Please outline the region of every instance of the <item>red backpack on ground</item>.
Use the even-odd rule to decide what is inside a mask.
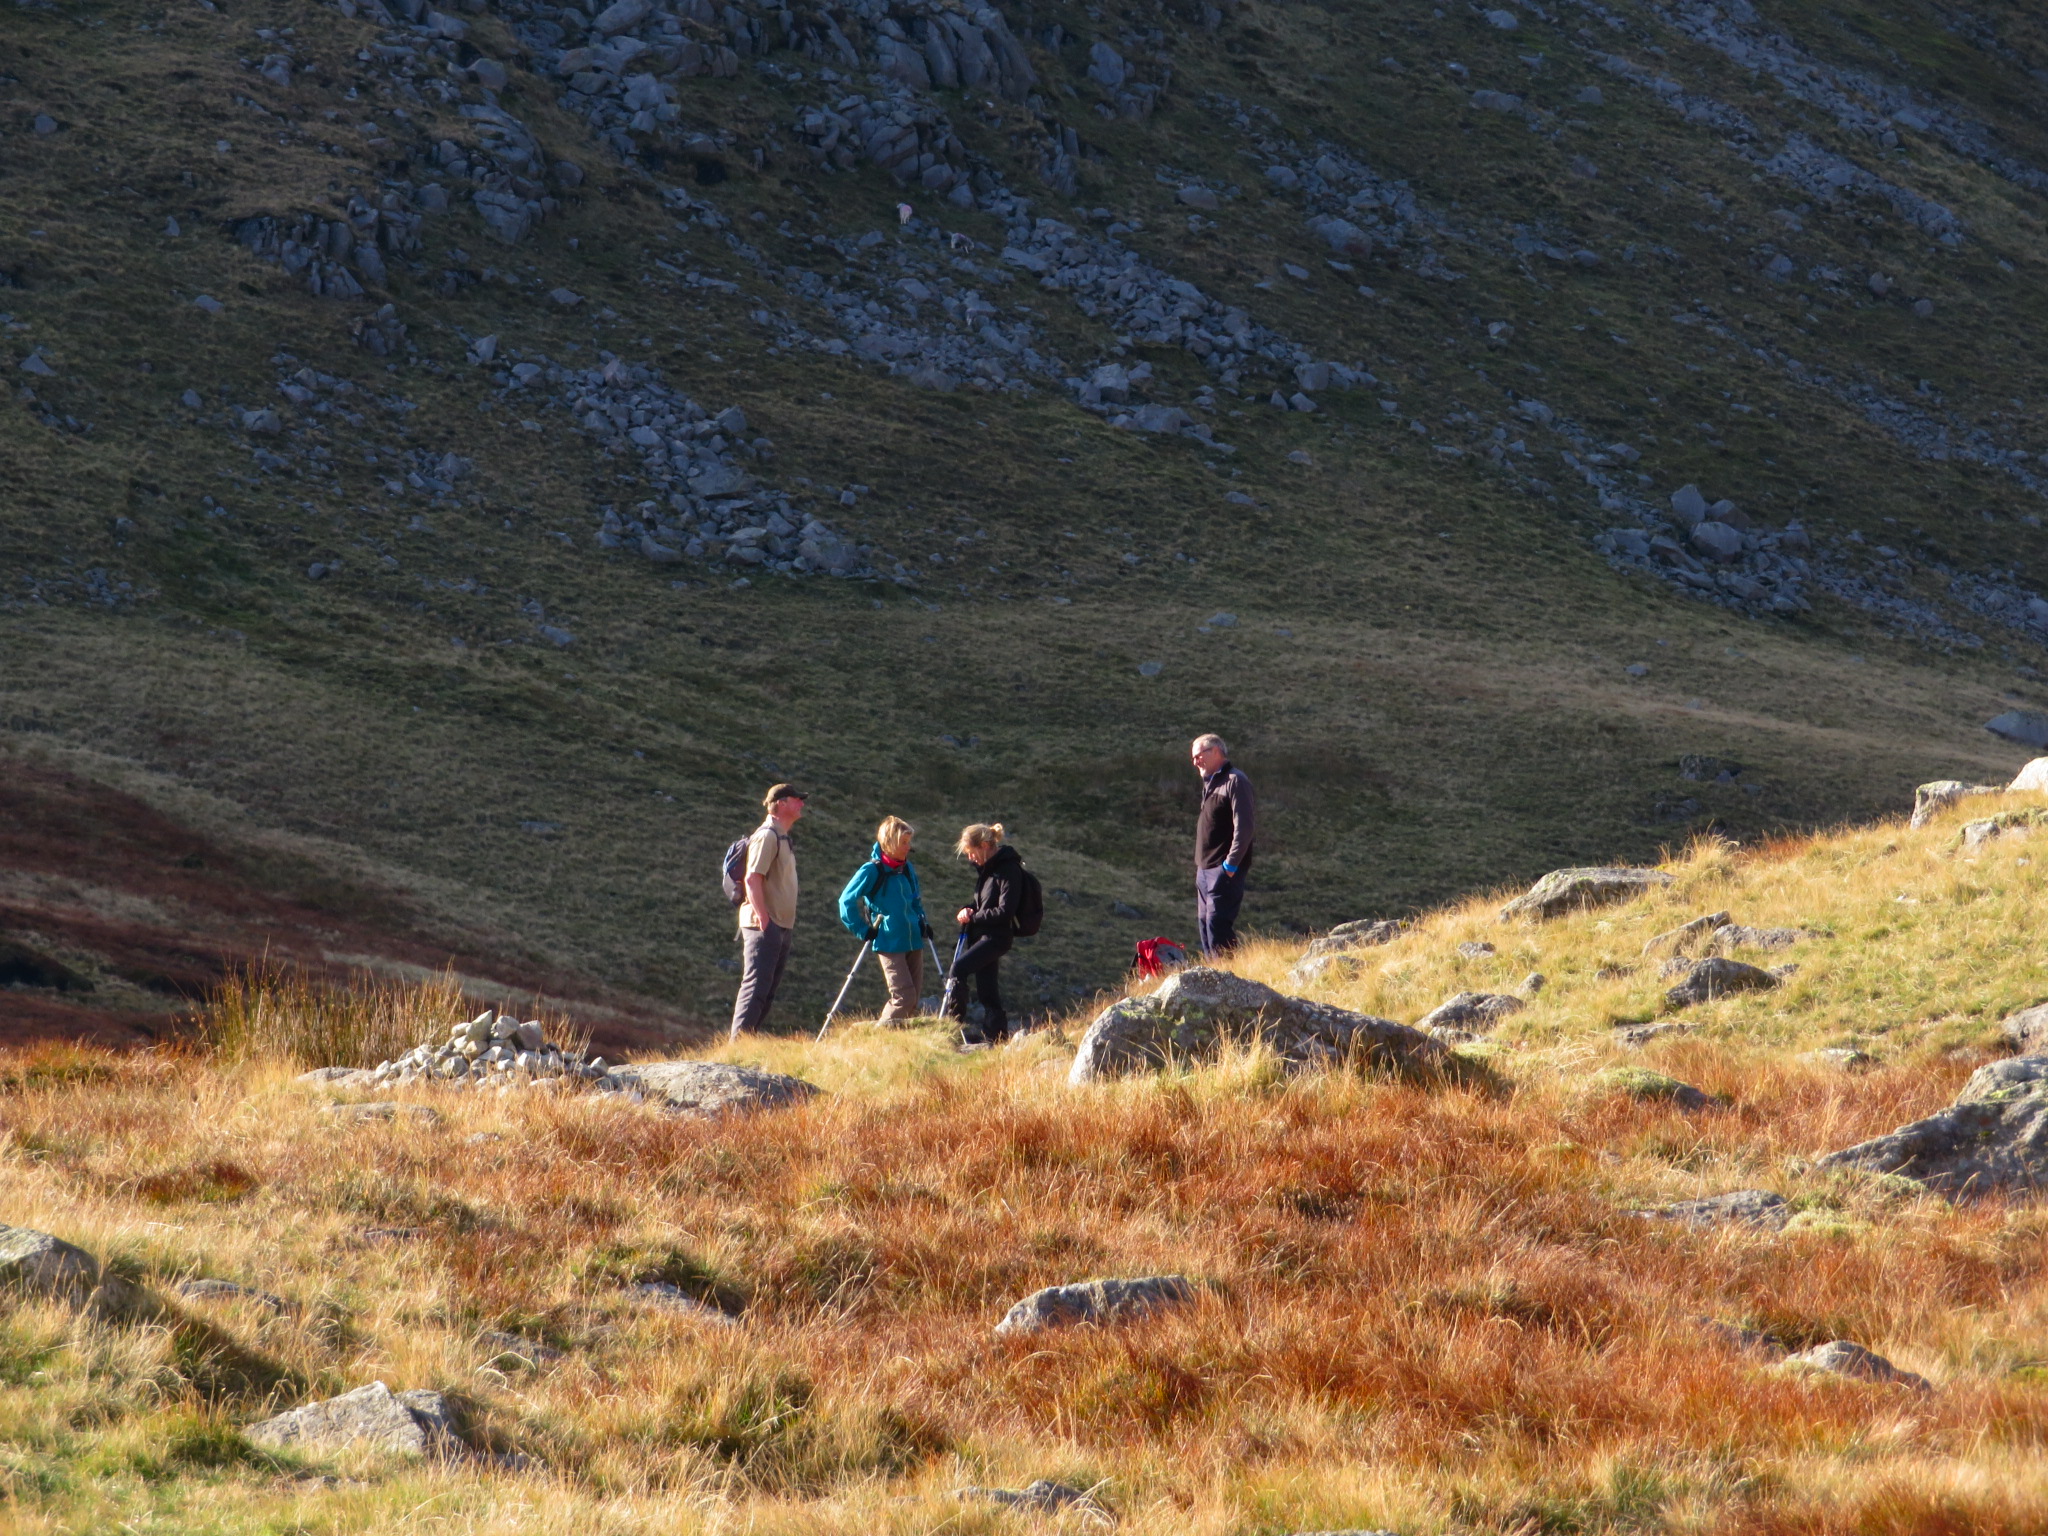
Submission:
[[[1164,975],[1168,969],[1185,964],[1188,958],[1186,950],[1176,942],[1162,936],[1138,941],[1135,946],[1136,953],[1132,968],[1145,978],[1154,978]]]

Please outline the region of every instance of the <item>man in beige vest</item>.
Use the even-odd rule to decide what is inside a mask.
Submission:
[[[787,783],[777,783],[763,796],[767,817],[749,840],[744,877],[745,900],[738,913],[745,967],[734,1006],[729,1038],[736,1038],[740,1031],[758,1029],[766,1018],[789,953],[798,897],[796,858],[790,830],[805,810],[805,795]]]

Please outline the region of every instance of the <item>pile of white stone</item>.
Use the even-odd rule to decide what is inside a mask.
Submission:
[[[515,1016],[486,1010],[474,1019],[454,1025],[449,1038],[441,1044],[423,1043],[405,1054],[360,1074],[351,1086],[373,1087],[420,1082],[461,1089],[510,1090],[582,1083],[599,1092],[626,1092],[638,1097],[638,1089],[619,1071],[609,1068],[602,1057],[587,1058],[580,1052],[549,1044],[538,1020],[519,1021]]]

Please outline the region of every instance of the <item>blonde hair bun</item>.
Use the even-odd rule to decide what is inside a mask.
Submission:
[[[965,857],[970,849],[989,848],[1001,845],[1005,841],[1006,833],[1003,824],[984,824],[976,823],[963,828],[955,847],[956,854]]]

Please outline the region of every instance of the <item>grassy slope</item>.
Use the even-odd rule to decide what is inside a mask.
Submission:
[[[1450,992],[1544,971],[1551,984],[1481,1048],[1512,1083],[1501,1098],[1326,1076],[1282,1081],[1260,1060],[1076,1091],[1055,1038],[962,1058],[932,1034],[848,1028],[826,1043],[752,1041],[735,1058],[800,1073],[832,1091],[807,1108],[717,1125],[584,1100],[506,1106],[440,1097],[444,1125],[336,1127],[280,1066],[45,1052],[7,1067],[6,1219],[75,1239],[154,1288],[200,1273],[273,1289],[297,1311],[192,1302],[168,1330],[90,1329],[49,1308],[18,1307],[0,1327],[0,1474],[17,1528],[382,1529],[426,1501],[459,1530],[1021,1531],[1028,1522],[956,1505],[948,1489],[1050,1476],[1097,1485],[1131,1532],[1238,1533],[1381,1525],[1407,1532],[2022,1532],[2043,1522],[2043,1216],[2023,1200],[1956,1207],[1887,1183],[1817,1175],[1810,1158],[1934,1109],[1994,1050],[1996,1017],[2039,996],[2039,970],[2021,939],[2042,920],[2029,841],[1958,850],[1959,813],[1914,833],[1894,823],[1740,853],[1709,844],[1675,860],[1667,893],[1542,925],[1502,927],[1487,896],[1432,913],[1331,999],[1411,1019]],[[420,1470],[343,1457],[326,1467],[252,1451],[234,1432],[268,1408],[377,1379],[453,1393],[480,1444],[538,1457],[547,1471]],[[1611,1027],[1659,1011],[1653,967],[1602,980],[1651,934],[1713,906],[1752,924],[1814,928],[1785,987],[1696,1009],[1696,1033],[1626,1052]],[[1183,1272],[1215,1286],[1189,1315],[1011,1348],[987,1332],[1017,1295],[1081,1275]],[[1703,1334],[1701,1316],[1759,1328],[1790,1347],[1846,1336],[1933,1380],[1933,1394],[1785,1376]],[[1800,1211],[1784,1234],[1675,1230],[1624,1211],[1745,1186],[1783,1191]],[[1695,1115],[1602,1092],[1593,1071],[1640,1063],[1696,1083],[1725,1102]],[[648,1314],[622,1287],[660,1276],[743,1314],[731,1332]],[[492,1369],[480,1329],[514,1328],[568,1351],[539,1374]],[[1853,1042],[1875,1059],[1853,1075],[1804,1052]],[[1241,967],[1278,982],[1296,950],[1265,945]],[[1454,946],[1483,935],[1500,954],[1464,961]],[[396,1246],[361,1234],[394,1225],[420,1232]]]
[[[63,116],[63,134],[16,143],[0,225],[25,285],[7,303],[61,370],[42,393],[95,428],[87,437],[44,430],[24,407],[0,448],[8,561],[39,573],[105,562],[162,595],[118,617],[67,606],[0,617],[7,716],[56,723],[60,744],[124,757],[237,801],[263,824],[353,845],[404,883],[433,881],[448,925],[497,924],[512,950],[628,988],[685,1019],[724,1007],[724,919],[706,871],[767,777],[795,773],[818,787],[794,1005],[813,1006],[843,961],[823,905],[887,809],[942,832],[968,818],[1004,818],[1049,882],[1077,896],[1031,955],[1049,997],[1114,978],[1134,937],[1185,930],[1186,737],[1222,728],[1268,797],[1254,924],[1292,929],[1414,905],[1571,859],[1644,855],[1687,830],[1657,810],[1684,797],[1738,834],[1822,822],[1886,805],[1934,771],[1998,777],[2021,757],[1975,730],[2011,696],[2039,696],[2002,648],[1947,657],[1885,638],[1870,617],[1827,603],[1800,624],[1747,622],[1613,575],[1581,541],[1606,520],[1572,491],[1546,502],[1437,457],[1359,393],[1316,417],[1219,422],[1259,512],[1229,507],[1194,444],[1121,434],[1055,400],[929,394],[837,361],[768,354],[744,314],[756,299],[667,295],[639,281],[657,241],[713,272],[732,265],[703,235],[668,236],[639,180],[590,149],[530,76],[506,98],[595,174],[584,196],[509,259],[530,281],[439,299],[401,270],[392,289],[427,360],[382,380],[421,404],[406,440],[475,455],[480,499],[414,533],[373,472],[340,451],[339,491],[302,483],[311,512],[249,484],[222,432],[182,425],[183,388],[254,404],[270,395],[272,349],[362,380],[382,367],[346,343],[354,307],[312,300],[217,235],[232,216],[319,205],[361,165],[261,135],[231,95],[252,92],[308,122],[342,97],[363,25],[307,4],[201,14],[122,4],[23,14],[9,47],[15,104]],[[1176,90],[1150,123],[1100,123],[1082,197],[1146,221],[1135,242],[1167,267],[1399,385],[1407,416],[1499,407],[1503,380],[1612,435],[1648,433],[1657,495],[1690,479],[1772,518],[1943,548],[1967,566],[2030,565],[2020,491],[1976,468],[1912,460],[1843,405],[1667,319],[1703,298],[1749,333],[1902,394],[1919,378],[2026,439],[2038,221],[2022,193],[1929,145],[1892,170],[1965,210],[1977,237],[1952,253],[1850,214],[1810,217],[1799,259],[1884,270],[1940,300],[1938,326],[1874,302],[1806,305],[1757,276],[1748,254],[1787,199],[1642,93],[1592,69],[1574,34],[1359,4],[1333,11],[1249,9],[1214,38],[1174,34]],[[939,612],[852,583],[671,590],[670,573],[547,539],[619,493],[608,462],[525,432],[461,363],[456,327],[560,358],[571,341],[653,359],[707,405],[738,401],[779,446],[775,474],[875,486],[854,526],[911,556],[982,529],[969,561],[924,584]],[[1325,272],[1296,211],[1263,197],[1239,136],[1199,105],[1207,89],[1272,103],[1295,139],[1348,142],[1473,233],[1452,286],[1374,267],[1384,304],[1356,298],[1330,277],[1255,291],[1287,258]],[[776,261],[819,259],[774,228],[867,228],[896,195],[874,172],[822,180],[787,164],[714,192]],[[1907,7],[1875,33],[1908,72],[1989,112],[2020,153],[2041,150],[2027,83]],[[1603,248],[1668,243],[1684,257],[1560,276],[1500,256],[1503,219],[1543,222]],[[1772,127],[1834,131],[1693,45],[1668,37],[1674,62]],[[282,97],[233,63],[254,25],[294,25],[320,69]],[[782,86],[694,81],[688,110],[748,135],[789,116]],[[1555,139],[1467,107],[1442,58],[1566,113]],[[1187,240],[1158,164],[1254,188]],[[1741,760],[1761,795],[1680,784],[1673,766],[1688,751]],[[527,634],[526,597],[577,632],[570,652],[474,646]],[[1798,13],[1795,32],[1837,58],[1870,54],[1857,22]],[[1071,361],[1099,355],[1107,335],[1049,298],[1044,326]],[[467,212],[428,222],[429,253],[489,250]],[[485,582],[484,597],[421,593],[420,578]],[[591,296],[573,317],[540,297],[559,281]],[[345,574],[315,588],[306,563],[347,553]],[[235,508],[225,526],[195,516],[202,491]],[[1597,78],[1609,105],[1571,110],[1571,92]],[[1152,359],[1176,389],[1193,377],[1179,354]],[[1192,626],[1223,608],[1241,627],[1201,637]],[[400,562],[388,574],[356,546],[366,534]],[[184,302],[203,290],[230,301],[217,320]],[[1039,56],[1047,80],[1080,79],[1072,61]],[[563,835],[537,843],[523,820],[561,821]],[[1490,319],[1516,325],[1507,349],[1487,345]],[[945,215],[985,239],[991,220]]]

